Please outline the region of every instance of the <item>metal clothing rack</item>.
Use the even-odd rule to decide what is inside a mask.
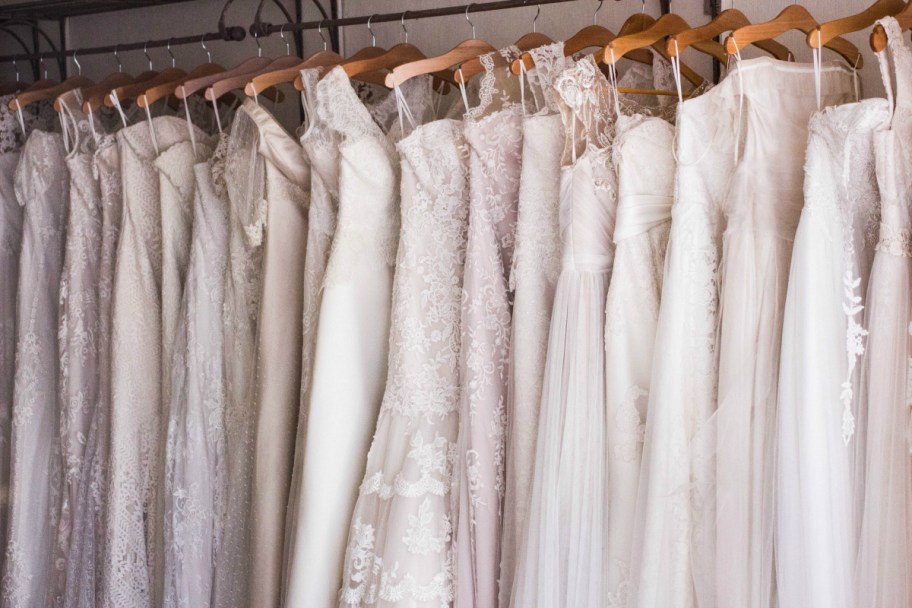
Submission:
[[[490,2],[478,2],[455,6],[338,18],[280,24],[265,23],[257,20],[250,28],[252,35],[260,37],[278,33],[297,33],[302,31],[323,28],[331,31],[344,26],[405,20],[414,20],[435,17],[466,14],[509,9],[570,2],[576,0],[498,0]],[[239,41],[246,39],[247,31],[239,26],[224,26],[224,8],[218,31],[203,33],[196,35],[75,49],[62,48],[39,52],[0,56],[0,63],[16,61],[31,61],[54,58],[61,60],[68,57],[147,49],[188,44],[198,44],[202,41],[222,40]],[[165,2],[151,0],[131,2],[137,6]]]

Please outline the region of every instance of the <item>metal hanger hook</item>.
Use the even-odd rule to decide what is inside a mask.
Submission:
[[[211,53],[207,47],[205,43],[205,36],[204,34],[201,38],[201,45],[203,49],[206,52],[207,56],[207,63],[211,63]]]
[[[641,14],[645,14],[646,10],[646,0],[642,0],[641,9]]]
[[[535,16],[533,20],[532,29],[533,32],[537,32],[537,22],[541,13],[541,6],[539,3],[537,6],[537,10]]]
[[[15,71],[16,77],[16,83],[20,82],[20,73],[18,68],[16,59],[12,60],[13,67]]]
[[[409,33],[405,25],[405,19],[408,11],[402,12],[400,23],[401,27],[404,33],[404,42],[408,44]]]
[[[122,72],[123,71],[122,67],[122,63],[119,57],[118,51],[119,47],[119,45],[115,45],[114,51],[113,52],[115,60],[117,63],[118,68],[118,72]]]
[[[148,61],[149,65],[149,70],[153,70],[153,64],[151,56],[149,55],[147,47],[148,47],[148,42],[146,42],[143,48],[143,52]]]
[[[284,35],[284,29],[286,25],[287,24],[283,24],[280,29],[280,36],[281,40],[285,43],[286,49],[286,55],[290,55],[290,44],[286,39]]]
[[[48,78],[48,71],[46,66],[44,54],[40,55],[39,56],[39,65],[40,69],[43,73],[43,78],[46,79]]]
[[[257,56],[260,57],[262,56],[262,48],[259,40],[259,36],[257,32],[253,37],[257,46]]]
[[[371,45],[372,47],[376,46],[376,37],[374,32],[372,28],[371,22],[375,15],[371,15],[368,19],[367,24],[367,28],[369,31],[371,35],[372,40]]]
[[[74,62],[77,67],[78,75],[81,75],[82,73],[81,69],[81,65],[77,58],[78,49],[75,49],[73,53],[72,58]]]
[[[169,38],[166,49],[168,53],[171,58],[171,66],[172,68],[176,67],[176,59],[172,51],[171,50],[171,42],[172,40],[173,39]]]
[[[602,8],[604,1],[605,0],[598,0],[598,5],[596,9],[593,14],[593,25],[597,24],[597,17],[599,12]]]
[[[323,50],[327,52],[327,41],[325,36],[323,33],[322,27],[325,20],[321,20],[321,21],[318,26],[318,33],[320,36],[323,42]]]
[[[470,26],[472,31],[472,39],[476,39],[476,28],[472,22],[469,18],[469,12],[471,7],[475,4],[471,3],[466,6],[465,15],[465,19]]]

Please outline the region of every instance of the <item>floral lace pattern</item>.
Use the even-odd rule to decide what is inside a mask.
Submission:
[[[24,209],[18,290],[16,366],[12,411],[8,533],[0,594],[5,606],[55,605],[59,588],[58,570],[53,563],[53,549],[60,519],[62,472],[57,421],[59,362],[58,342],[59,292],[64,255],[68,202],[68,178],[61,135],[35,130],[27,141],[15,174],[16,197]]]
[[[456,457],[459,393],[458,365],[460,348],[459,330],[463,264],[465,259],[468,202],[467,151],[460,121],[440,120],[420,127],[399,143],[402,166],[402,229],[394,279],[388,379],[386,390],[350,530],[340,600],[341,606],[367,606],[394,602],[407,603],[418,608],[446,608],[455,597],[455,574],[451,488]]]

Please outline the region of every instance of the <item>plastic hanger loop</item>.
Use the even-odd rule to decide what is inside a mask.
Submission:
[[[371,36],[371,46],[374,47],[376,46],[376,36],[372,28],[371,22],[375,15],[371,15],[367,21],[367,28]]]
[[[476,30],[475,26],[469,18],[469,11],[473,5],[475,4],[471,3],[466,6],[465,15],[465,19],[470,26],[472,33],[471,38],[476,40]]]

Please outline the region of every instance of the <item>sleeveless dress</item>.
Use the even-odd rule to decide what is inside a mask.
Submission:
[[[25,126],[24,133],[15,112],[9,110],[8,103],[14,96],[0,96],[0,285],[10,286],[0,291],[0,449],[0,514],[0,547],[6,548],[7,520],[9,504],[9,493],[10,457],[9,448],[14,391],[15,359],[17,340],[17,308],[20,255],[23,235],[24,208],[17,200],[15,190],[15,176],[22,146],[30,132],[35,128],[47,130],[51,123],[49,113],[53,113],[53,108],[47,103],[37,103],[38,112],[23,111]],[[0,572],[4,559],[5,551],[0,551]]]
[[[877,608],[912,605],[912,407],[910,361],[912,350],[912,219],[909,206],[912,171],[908,154],[912,129],[912,55],[895,20],[888,18],[881,21],[888,35],[888,46],[879,57],[892,112],[889,128],[874,135],[877,181],[882,199],[882,216],[867,296],[864,326],[869,333],[865,354],[863,398],[867,409],[866,431],[867,435],[860,535],[857,563],[855,606]]]
[[[311,386],[305,419],[299,429],[300,468],[294,472],[301,488],[293,513],[296,537],[289,554],[285,605],[323,607],[335,605],[342,580],[347,535],[381,402],[386,378],[394,262],[399,226],[399,188],[394,147],[368,107],[361,102],[343,68],[335,67],[318,84],[317,120],[332,130],[338,143],[339,208],[335,231],[320,290]],[[413,99],[412,107],[427,106],[431,91],[428,79],[418,77],[403,85],[405,98],[415,98],[409,90],[416,89],[422,100]]]
[[[239,109],[254,121],[258,130],[258,153],[264,158],[265,186],[261,193],[262,224],[264,255],[256,352],[256,427],[253,475],[251,487],[249,576],[251,580],[249,606],[275,606],[280,604],[284,549],[284,529],[294,457],[294,438],[300,399],[304,265],[310,185],[310,171],[299,143],[288,134],[271,114],[248,98]]]
[[[223,515],[226,509],[227,477],[225,426],[224,331],[222,316],[225,289],[224,278],[228,246],[227,198],[224,191],[224,164],[228,141],[223,134],[211,159],[194,164],[193,225],[191,247],[171,364],[172,392],[168,422],[165,457],[165,578],[163,607],[209,606],[212,596],[214,567],[220,557],[224,528]]]
[[[552,80],[574,62],[564,55],[563,42],[558,42],[531,50],[536,66],[526,75],[537,111],[522,118],[522,142],[515,247],[510,274],[510,286],[513,292],[513,305],[505,446],[505,480],[498,606],[510,606],[517,557],[525,535],[534,462],[542,382],[552,306],[560,269],[559,193],[560,187],[560,159],[564,144],[564,133],[556,93],[552,88]]]
[[[567,139],[561,176],[560,221],[563,260],[554,302],[544,376],[535,466],[527,531],[514,582],[512,605],[585,608],[603,608],[606,590],[604,586],[607,494],[604,453],[606,449],[604,331],[605,303],[614,255],[613,235],[617,200],[616,176],[609,163],[614,116],[608,84],[591,57],[585,57],[558,77],[554,85],[560,94]]]
[[[102,228],[102,203],[100,185],[93,172],[93,151],[95,143],[89,130],[87,117],[82,110],[82,95],[78,88],[58,97],[68,152],[66,162],[69,173],[69,212],[63,270],[61,274],[58,334],[60,366],[59,375],[59,450],[63,468],[63,474],[54,559],[54,583],[55,605],[61,605],[65,594],[68,559],[72,559],[70,547],[75,529],[74,516],[85,470],[86,442],[99,400],[100,392],[99,342],[100,338],[99,295],[98,283],[101,260]]]
[[[803,157],[807,145],[809,117],[818,109],[815,94],[815,75],[812,66],[781,62],[766,57],[743,62],[733,75],[743,98],[741,121],[743,151],[736,166],[726,203],[728,224],[724,236],[720,304],[718,409],[715,415],[716,447],[716,603],[719,607],[770,608],[777,606],[774,553],[776,437],[778,375],[785,299],[793,241],[803,201],[803,169],[794,159]],[[820,76],[820,102],[823,107],[848,102],[855,96],[851,70],[835,64],[823,64]]]
[[[162,393],[162,346],[163,214],[160,177],[154,159],[173,146],[190,139],[186,121],[170,116],[160,116],[125,127],[117,133],[123,180],[123,215],[113,290],[110,446],[110,470],[107,482],[106,553],[102,597],[105,607],[146,608],[159,605],[164,568],[162,483],[164,479],[162,451],[164,431]]]
[[[256,421],[255,394],[257,329],[259,325],[263,255],[262,247],[264,211],[262,204],[265,181],[265,161],[258,153],[259,131],[253,119],[245,111],[237,111],[232,122],[225,155],[224,180],[228,203],[228,253],[226,262],[223,322],[226,399],[225,427],[226,441],[227,498],[223,514],[223,538],[215,566],[212,606],[216,608],[232,608],[249,605],[250,528],[250,508]]]
[[[59,451],[58,398],[59,359],[58,340],[59,289],[63,263],[69,202],[69,179],[61,133],[33,130],[25,144],[15,174],[16,198],[24,209],[17,300],[17,347],[10,444],[10,476],[8,526],[0,599],[0,605],[7,607],[53,604],[55,589],[52,581],[54,544],[59,520],[59,499],[63,481]]]
[[[459,326],[468,211],[468,161],[462,121],[443,119],[418,126],[398,144],[401,166],[401,229],[394,276],[387,384],[349,532],[339,606],[437,608],[451,604],[455,595],[452,502],[450,494],[453,481],[458,423],[459,387],[458,366],[460,346]]]
[[[674,126],[663,118],[635,112],[617,118],[613,157],[618,176],[618,206],[614,237],[616,252],[606,301],[605,344],[607,427],[608,528],[606,558],[608,607],[626,606],[629,591],[636,505],[656,329],[661,298],[665,257],[671,224],[671,211],[674,192],[675,161],[673,156]],[[655,88],[668,88],[658,83]]]
[[[854,512],[852,451],[850,426],[856,409],[857,372],[866,332],[861,323],[875,243],[880,206],[874,168],[874,132],[889,121],[889,107],[885,99],[872,99],[822,110],[811,118],[805,168],[804,204],[794,242],[784,314],[778,401],[776,557],[779,604],[782,608],[816,606],[847,608],[857,605],[853,597],[853,579],[856,554],[856,516]]]
[[[95,149],[91,170],[96,179],[101,202],[100,259],[97,272],[98,326],[96,345],[99,374],[98,399],[86,438],[85,455],[76,502],[73,512],[73,526],[66,575],[66,589],[63,604],[66,608],[94,608],[101,605],[105,550],[106,482],[108,471],[111,393],[111,337],[113,285],[117,246],[120,232],[123,200],[119,153],[115,135],[95,131]]]
[[[517,78],[509,76],[508,68],[494,67],[491,54],[480,57],[486,70],[480,82],[480,104],[469,111],[465,123],[465,135],[469,150],[469,215],[461,310],[460,385],[459,429],[454,499],[457,503],[455,523],[457,606],[496,606],[498,599],[498,578],[505,466],[506,398],[508,385],[511,320],[511,298],[509,279],[514,247],[522,148],[522,111]],[[508,48],[500,53],[510,62],[515,58]]]

